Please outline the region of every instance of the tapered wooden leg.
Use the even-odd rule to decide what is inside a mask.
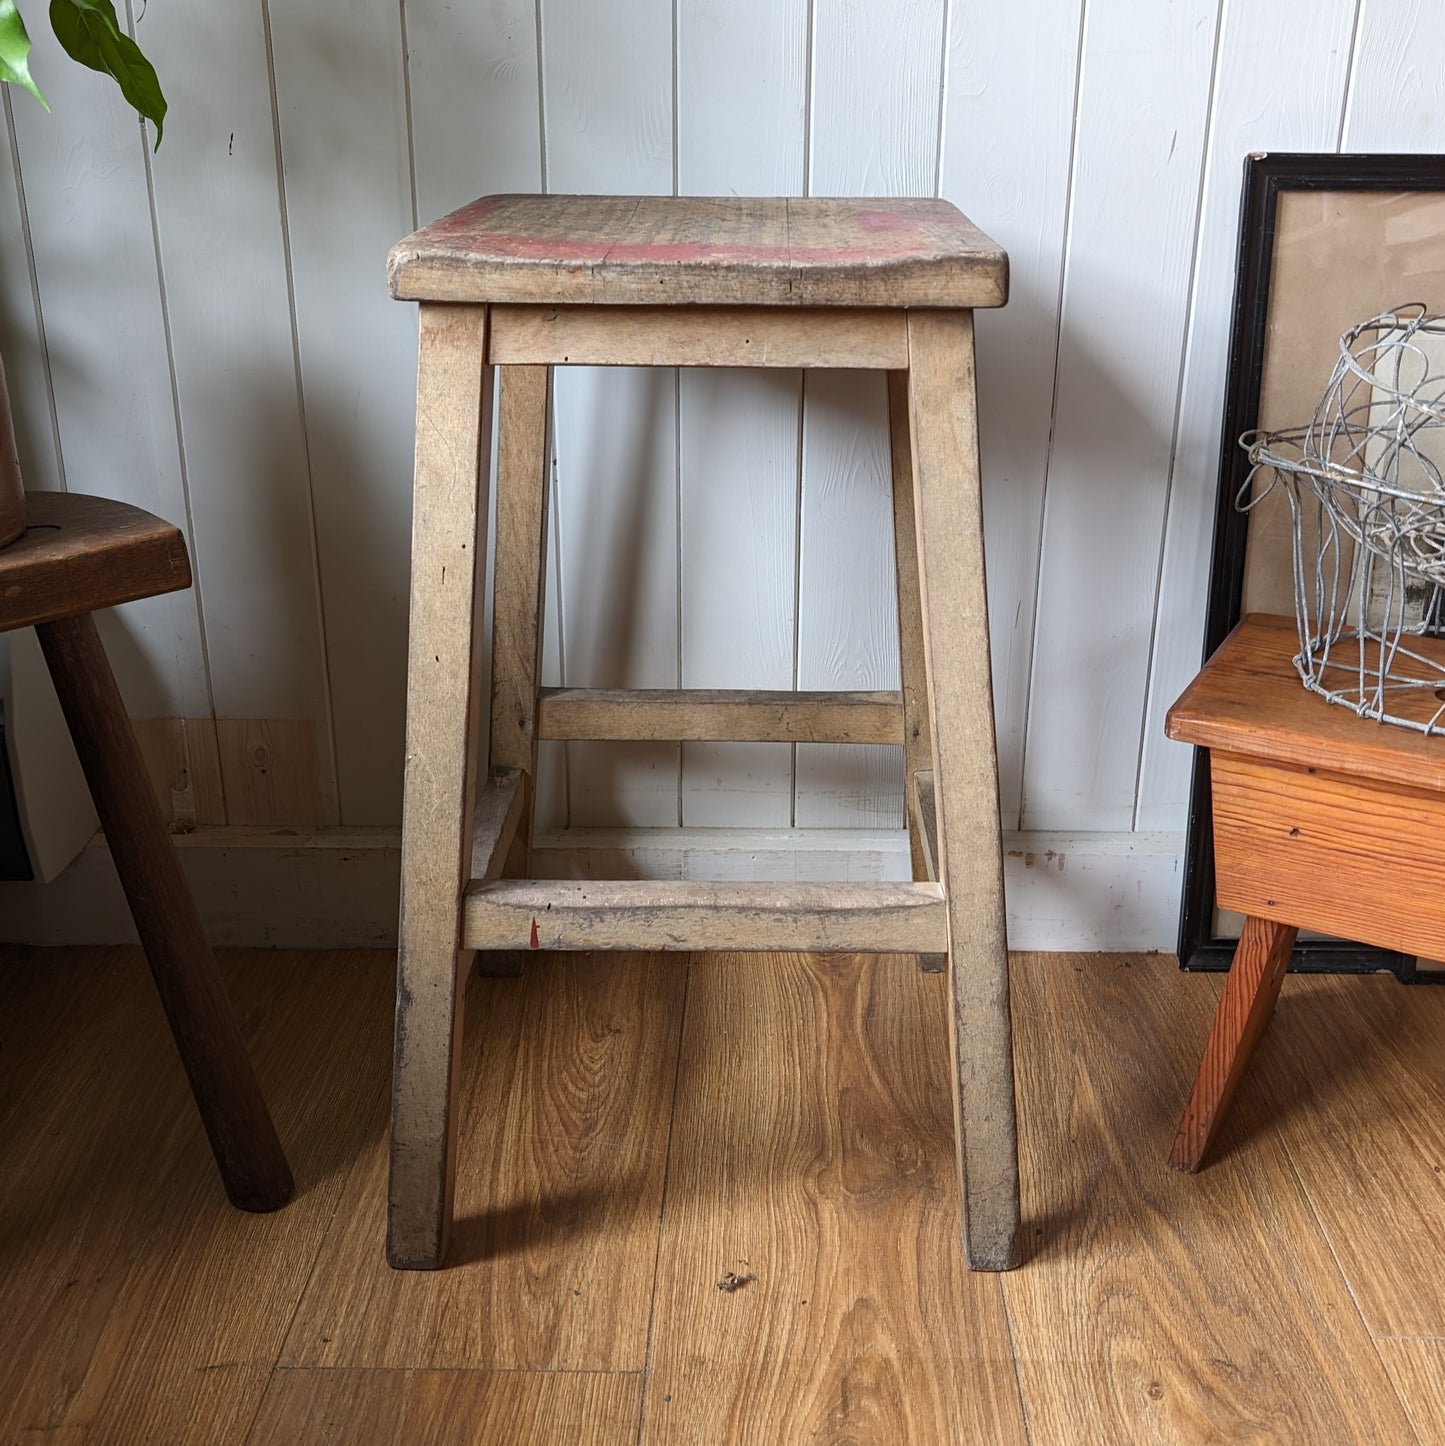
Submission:
[[[526,877],[529,873],[537,762],[537,696],[541,665],[547,513],[546,457],[549,368],[543,365],[511,365],[500,368],[498,390],[497,542],[494,587],[490,767],[521,771],[524,781],[523,814],[505,871],[507,877]],[[527,955],[513,951],[478,951],[478,971],[493,975],[520,975]]]
[[[939,877],[946,890],[949,928],[950,1025],[966,1253],[973,1269],[1004,1270],[1015,1264],[1019,1211],[1018,1174],[1001,839],[983,549],[982,511],[976,423],[972,315],[968,312],[910,312],[908,398],[926,666],[930,698]]]
[[[1271,1016],[1280,991],[1297,934],[1296,927],[1249,916],[1245,921],[1189,1100],[1170,1155],[1170,1165],[1187,1173],[1197,1171],[1218,1133],[1251,1056]]]
[[[922,612],[919,581],[908,404],[908,373],[891,371],[887,377],[901,681],[904,716],[904,776],[907,794],[917,773],[931,768],[932,764]],[[923,824],[915,809],[907,808],[913,880],[926,881],[929,877],[925,846],[921,834]],[[926,954],[917,957],[924,972],[943,972],[947,965],[946,956]]]
[[[387,1257],[397,1268],[437,1268],[443,1265],[452,1219],[464,974],[461,952],[460,899],[470,877],[478,715],[476,602],[485,549],[485,480],[489,449],[489,377],[485,367],[486,311],[480,307],[423,304],[420,316],[399,954],[392,1113]]]
[[[87,614],[38,625],[37,633],[164,1009],[231,1203],[250,1212],[275,1210],[292,1198],[293,1179],[243,1043],[241,1032],[180,865],[92,618]]]

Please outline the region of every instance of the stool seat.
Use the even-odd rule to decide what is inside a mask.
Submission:
[[[84,613],[191,586],[191,572],[183,537],[174,525],[121,501],[80,494],[39,492],[27,494],[27,531],[0,551],[0,630],[8,630]]]
[[[497,195],[484,197],[414,233],[393,247],[387,268],[393,297],[410,300],[579,304],[918,307],[980,308],[1004,305],[1008,282],[1007,255],[950,203],[937,199],[709,198]]]
[[[1361,717],[1304,687],[1292,661],[1300,643],[1294,618],[1253,614],[1235,629],[1168,713],[1167,736],[1207,748],[1216,896],[1219,906],[1245,915],[1245,923],[1170,1162],[1191,1172],[1203,1162],[1276,1001],[1299,928],[1308,928],[1411,954],[1445,958],[1445,738]],[[1427,722],[1442,710],[1434,689],[1391,697],[1391,710]],[[1445,640],[1411,637],[1411,649],[1445,665]]]

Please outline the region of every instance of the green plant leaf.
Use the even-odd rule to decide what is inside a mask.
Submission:
[[[48,104],[30,75],[28,59],[31,43],[22,18],[13,0],[0,0],[0,82],[18,84],[28,91],[49,111]]]
[[[134,42],[119,25],[112,0],[51,0],[49,14],[53,31],[67,53],[73,60],[114,78],[127,102],[141,115],[156,126],[156,149],[160,145],[167,106],[155,70]]]

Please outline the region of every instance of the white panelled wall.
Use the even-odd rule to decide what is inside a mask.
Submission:
[[[136,717],[222,720],[250,719],[296,720],[313,740],[317,817],[297,822],[385,830],[400,817],[415,315],[384,290],[386,249],[411,228],[489,190],[723,194],[943,194],[1010,250],[1012,301],[978,326],[990,601],[1013,938],[1016,945],[1172,945],[1190,754],[1162,739],[1163,712],[1199,663],[1243,158],[1255,150],[1445,151],[1445,9],[1416,0],[1056,0],[1008,7],[976,0],[485,0],[240,0],[205,6],[126,3],[126,17],[159,69],[171,106],[158,154],[105,80],[64,61],[37,14],[34,65],[54,112],[8,93],[0,186],[0,333],[29,485],[123,496],[185,525],[197,588],[123,610],[106,634]],[[571,371],[555,382],[547,681],[577,686],[878,688],[898,682],[882,379],[850,374]],[[899,750],[831,747],[547,745],[539,805],[558,858],[590,841],[619,866],[742,872],[812,855],[833,871],[905,868]],[[857,830],[857,863],[836,834],[798,830]]]

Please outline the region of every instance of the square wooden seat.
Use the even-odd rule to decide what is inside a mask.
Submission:
[[[1169,712],[1167,736],[1208,748],[1217,902],[1247,918],[1171,1157],[1177,1169],[1197,1170],[1215,1136],[1276,1002],[1299,927],[1309,928],[1409,954],[1445,958],[1445,738],[1367,719],[1304,688],[1292,660],[1300,645],[1295,619],[1286,617],[1252,614],[1236,628]],[[1424,723],[1441,712],[1441,699],[1430,689],[1392,701],[1391,707]],[[1410,647],[1445,665],[1445,640],[1414,638]]]
[[[1003,304],[1007,258],[951,205],[935,200],[810,200],[499,196],[484,198],[399,243],[390,256],[392,294],[421,301],[403,857],[388,1254],[397,1267],[441,1266],[451,1222],[462,982],[472,950],[800,950],[947,955],[966,1250],[975,1268],[1003,1269],[1015,1261],[1018,1191],[1002,874],[975,413],[972,308]],[[541,689],[548,369],[573,364],[872,368],[888,373],[902,689],[883,693]],[[903,744],[909,787],[913,881],[883,884],[548,882],[528,878],[533,788],[539,739],[766,740]],[[477,597],[485,545],[494,366],[497,427],[497,532],[490,701],[477,697]],[[479,757],[479,712],[490,704],[489,756]]]

